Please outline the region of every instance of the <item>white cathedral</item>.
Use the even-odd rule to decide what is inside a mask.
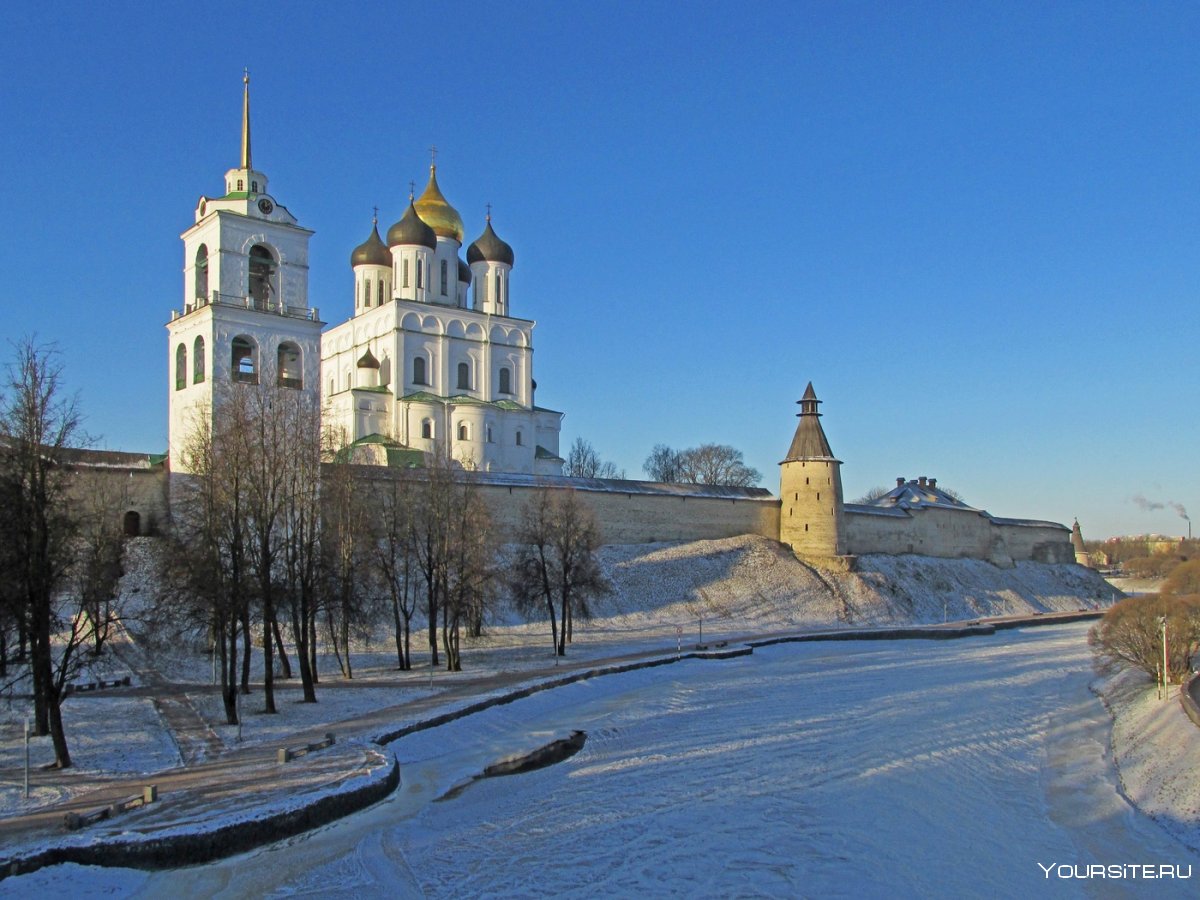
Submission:
[[[438,449],[475,470],[540,475],[561,475],[559,444],[562,413],[534,405],[532,321],[511,316],[509,290],[514,252],[493,230],[489,213],[482,233],[460,258],[464,237],[463,220],[441,193],[433,164],[426,188],[381,239],[376,221],[367,240],[350,253],[354,287],[353,316],[327,330],[308,298],[308,231],[267,191],[267,176],[252,167],[248,77],[244,78],[241,165],[226,172],[224,195],[198,199],[194,224],[182,234],[185,255],[183,304],[168,324],[170,361],[169,450],[171,471],[185,471],[180,453],[197,416],[214,409],[214,386],[223,382],[276,383],[283,388],[319,393],[327,423],[352,448],[354,460],[387,465],[419,464]]]

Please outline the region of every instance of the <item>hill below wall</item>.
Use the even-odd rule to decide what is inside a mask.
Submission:
[[[615,590],[592,605],[593,621],[577,625],[576,640],[610,639],[623,633],[630,637],[674,632],[675,626],[684,626],[688,641],[693,639],[702,619],[706,635],[826,625],[866,625],[920,623],[1076,609],[1108,604],[1114,592],[1096,572],[1072,565],[1023,562],[1005,570],[977,560],[951,560],[917,556],[862,556],[854,573],[832,574],[818,572],[795,559],[782,545],[763,537],[748,536],[710,541],[606,546],[600,553],[604,570]]]

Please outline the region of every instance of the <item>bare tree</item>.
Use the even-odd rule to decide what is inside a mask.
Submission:
[[[119,483],[101,473],[85,472],[77,475],[75,495],[79,518],[74,567],[75,583],[81,608],[85,617],[93,655],[99,656],[118,617],[115,607],[123,565],[124,540],[119,517],[126,505],[127,493],[123,488],[124,482]]]
[[[27,338],[14,345],[15,357],[8,367],[0,409],[0,491],[7,502],[3,535],[8,546],[3,576],[29,642],[37,734],[51,734],[57,767],[66,769],[71,763],[61,716],[63,690],[80,637],[78,614],[65,614],[58,598],[70,571],[76,526],[67,495],[70,474],[65,464],[65,452],[80,436],[80,418],[75,398],[64,395],[61,383],[61,367],[54,349]],[[66,638],[55,647],[55,635],[66,626]]]
[[[625,479],[625,471],[619,469],[610,461],[602,460],[592,445],[581,437],[577,437],[571,447],[562,473],[569,477],[615,479]]]
[[[761,480],[761,474],[755,469],[744,464],[742,452],[728,445],[706,444],[680,453],[680,480],[687,483],[744,487],[751,486]]]
[[[678,451],[661,444],[655,446],[642,466],[649,479],[663,482],[745,487],[757,484],[761,479],[761,474],[755,469],[744,464],[742,451],[727,445],[709,444]]]
[[[442,638],[449,671],[462,671],[460,630],[464,621],[468,623],[469,632],[475,636],[480,634],[494,573],[495,549],[492,542],[491,518],[474,481],[465,473],[452,473],[450,516],[447,525],[447,559],[445,569],[446,582],[444,592]]]
[[[368,577],[371,567],[372,543],[367,514],[367,497],[362,476],[357,468],[347,463],[335,463],[326,467],[322,481],[322,502],[321,546],[323,601],[329,637],[343,676],[351,678],[350,640],[352,629],[368,617],[369,592]]]
[[[170,564],[167,576],[177,608],[206,623],[218,657],[222,698],[227,724],[237,724],[239,640],[243,640],[243,687],[248,676],[245,659],[249,607],[255,586],[249,563],[250,537],[245,526],[244,441],[229,432],[238,425],[222,416],[215,424],[207,409],[200,409],[180,453],[187,474],[174,477]]]
[[[401,671],[411,669],[411,622],[417,610],[417,564],[413,533],[412,500],[412,488],[408,478],[395,478],[379,493],[380,507],[375,522],[376,528],[373,541],[376,566],[390,601],[394,624],[398,667]]]
[[[593,513],[578,498],[575,492],[542,486],[532,496],[524,508],[510,563],[508,585],[516,605],[529,612],[543,605],[550,619],[556,655],[565,655],[566,645],[571,639],[574,617],[589,618],[588,601],[609,591],[611,587],[603,574],[596,554],[601,544],[601,536]],[[556,605],[558,609],[558,623],[555,616]]]
[[[682,481],[681,452],[662,444],[656,444],[643,464],[643,469],[648,478],[653,481],[667,483],[676,483]]]
[[[881,486],[876,486],[869,489],[860,497],[850,502],[856,504],[869,504],[878,499],[888,494],[890,490]]]
[[[310,440],[302,440],[289,445],[282,517],[283,545],[281,556],[280,601],[288,615],[301,679],[304,702],[316,702],[315,686],[318,677],[315,648],[316,625],[320,598],[321,496],[322,474],[320,445]],[[316,403],[302,394],[297,394],[295,415],[299,433],[309,435],[320,429],[320,410]]]
[[[1106,612],[1103,618],[1090,632],[1089,639],[1102,657],[1115,664],[1136,667],[1154,678],[1161,668],[1163,659],[1163,618],[1166,622],[1169,677],[1176,682],[1191,671],[1192,662],[1200,646],[1200,595],[1175,596],[1163,594],[1130,597],[1117,603]]]
[[[413,558],[422,583],[426,612],[428,617],[431,664],[437,666],[439,661],[438,629],[439,615],[441,622],[441,650],[445,652],[447,670],[461,670],[460,630],[464,621],[482,621],[494,559],[490,518],[471,473],[450,462],[443,453],[437,451],[412,485],[411,526]]]

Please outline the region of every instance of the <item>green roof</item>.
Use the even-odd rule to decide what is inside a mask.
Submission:
[[[351,388],[355,391],[364,391],[376,393],[391,394],[392,392],[389,387],[380,385],[382,386],[368,386]]]
[[[396,441],[384,435],[377,433],[373,433],[353,441],[350,446],[356,446],[368,444],[380,444],[398,447],[404,446]]]
[[[407,448],[388,447],[386,451],[387,457],[387,464],[389,468],[422,468],[425,464],[425,457],[423,451]]]

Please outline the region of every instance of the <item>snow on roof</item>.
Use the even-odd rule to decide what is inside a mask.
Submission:
[[[617,479],[579,478],[563,476],[540,476],[529,474],[485,472],[473,472],[470,476],[480,484],[503,486],[541,486],[571,488],[576,490],[645,495],[665,495],[687,497],[703,497],[725,499],[745,499],[778,501],[770,491],[764,488],[690,484],[675,484]]]

